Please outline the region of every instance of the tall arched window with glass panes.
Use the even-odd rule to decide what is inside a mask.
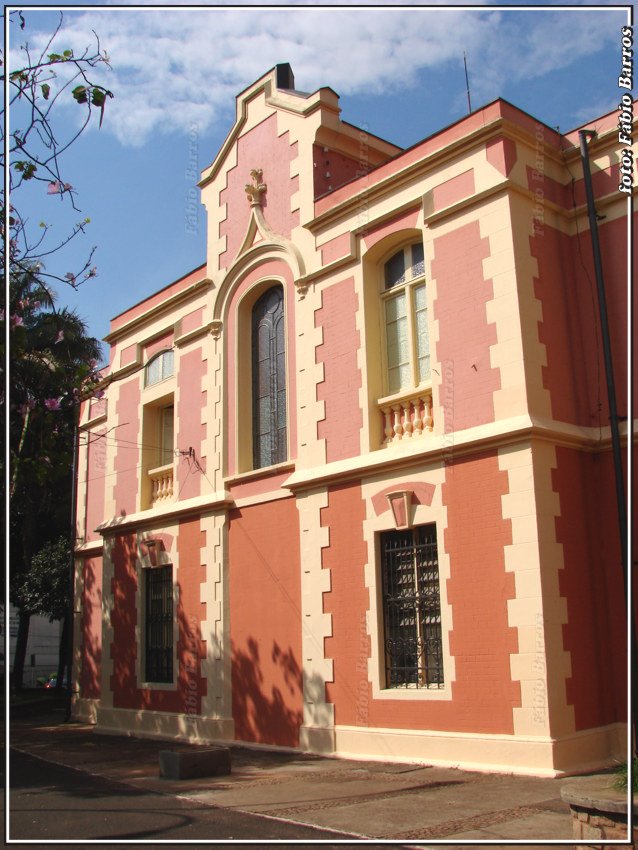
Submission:
[[[387,377],[387,394],[393,394],[416,387],[430,380],[430,358],[424,254],[423,242],[415,242],[396,251],[383,265],[382,291],[381,296],[384,305],[385,345]]]
[[[253,423],[253,468],[257,469],[283,462],[287,459],[286,371],[284,304],[283,287],[276,285],[267,290],[256,302],[252,311],[252,401]]]

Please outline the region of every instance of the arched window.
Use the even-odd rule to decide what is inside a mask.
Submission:
[[[253,422],[253,468],[257,469],[283,462],[287,459],[286,390],[285,359],[285,333],[283,288],[278,285],[267,290],[256,302],[252,311],[252,400]]]
[[[174,361],[173,350],[164,350],[147,363],[145,370],[145,386],[147,387],[156,384],[173,375],[174,367]]]
[[[387,371],[387,393],[392,394],[417,386],[430,379],[430,361],[425,274],[424,251],[422,242],[417,242],[397,250],[384,264],[381,297],[384,305],[385,340]]]

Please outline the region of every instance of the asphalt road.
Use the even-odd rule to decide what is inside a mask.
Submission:
[[[63,841],[73,840],[162,841],[194,841],[209,842],[215,847],[217,841],[234,839],[259,843],[269,840],[343,841],[349,837],[318,829],[239,812],[234,812],[176,797],[143,790],[39,759],[11,749],[8,806],[10,812],[8,840]],[[357,847],[356,843],[323,844],[322,847]],[[120,844],[111,847],[121,848]]]

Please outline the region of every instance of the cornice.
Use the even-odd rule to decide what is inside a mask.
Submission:
[[[369,184],[334,206],[315,217],[304,225],[309,231],[315,234],[349,216],[361,208],[362,203],[368,205],[382,198],[390,192],[394,193],[413,180],[459,157],[463,153],[484,143],[495,137],[505,129],[510,127],[512,123],[501,117],[498,117],[461,138],[442,146],[405,166],[376,181],[374,170],[360,180],[370,180]],[[390,166],[393,161],[399,162],[402,157],[407,155],[414,149],[408,149],[392,160],[379,166],[380,169]]]
[[[609,428],[603,430],[604,435],[601,440],[598,428],[585,428],[524,415],[445,435],[432,434],[426,437],[406,440],[401,443],[343,461],[337,461],[315,468],[298,470],[286,480],[282,486],[296,493],[337,482],[341,483],[416,465],[437,464],[452,465],[455,460],[480,451],[491,450],[539,441],[592,453],[609,450],[611,443]],[[627,430],[625,426],[621,438],[626,442]]]
[[[232,497],[227,491],[217,491],[207,495],[170,503],[164,506],[141,511],[125,516],[117,516],[100,524],[95,530],[104,537],[134,528],[155,527],[177,517],[183,517],[195,513],[199,514],[212,511],[226,509],[234,504]]]
[[[155,319],[159,316],[176,308],[181,303],[190,299],[200,290],[213,285],[212,278],[204,277],[177,293],[168,297],[162,302],[144,311],[104,337],[104,341],[110,345],[122,338],[129,335],[145,324],[151,319]]]

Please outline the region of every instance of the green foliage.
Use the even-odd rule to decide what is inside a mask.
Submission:
[[[35,614],[46,616],[51,620],[61,620],[66,614],[68,610],[70,560],[71,556],[69,539],[62,537],[54,542],[47,543],[32,557],[31,566],[21,583],[20,594],[23,609]]]
[[[614,770],[615,775],[613,784],[615,789],[625,793],[628,788],[628,764],[626,761],[619,764]],[[638,791],[638,758],[634,756],[632,763],[632,791],[637,794]]]
[[[11,550],[10,564],[12,601],[22,608],[21,585],[29,571],[32,557],[44,544],[70,532],[71,501],[70,496],[75,427],[80,399],[94,391],[101,377],[96,369],[101,350],[96,339],[87,336],[85,326],[75,313],[66,309],[56,310],[48,290],[34,272],[13,277],[10,281],[7,320],[9,324],[11,383],[8,409],[10,437],[9,445]]]

